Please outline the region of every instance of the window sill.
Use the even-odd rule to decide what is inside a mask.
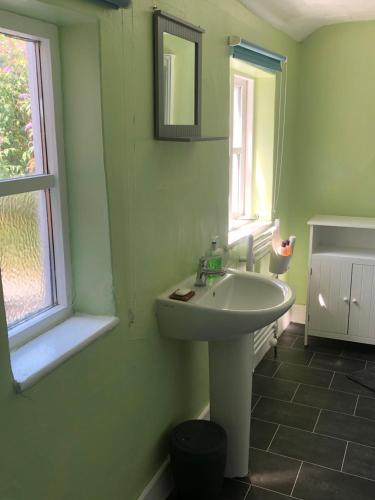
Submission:
[[[18,349],[11,352],[11,364],[15,383],[18,391],[22,391],[31,386],[44,376],[60,365],[67,359],[79,351],[99,337],[116,326],[119,320],[115,317],[82,315],[76,314],[50,330],[27,343]]]
[[[270,221],[257,221],[255,222],[251,222],[233,230],[229,231],[228,236],[228,247],[231,247],[238,243],[240,240],[250,235],[258,236],[257,235],[274,226],[274,223]]]

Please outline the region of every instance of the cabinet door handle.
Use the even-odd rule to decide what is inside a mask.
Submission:
[[[349,302],[349,298],[348,297],[344,297],[343,300],[347,305]]]
[[[356,298],[353,298],[352,301],[353,304],[358,304],[358,302]]]

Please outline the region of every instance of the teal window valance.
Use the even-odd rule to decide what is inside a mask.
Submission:
[[[105,3],[115,8],[128,7],[129,7],[131,0],[101,0]]]
[[[233,36],[229,38],[228,44],[231,46],[233,57],[239,59],[267,70],[281,72],[283,63],[288,59],[284,56],[258,46],[236,36]]]

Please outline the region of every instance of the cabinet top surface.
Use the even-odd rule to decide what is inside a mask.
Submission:
[[[317,215],[308,220],[307,224],[311,226],[326,226],[347,227],[356,228],[375,229],[375,218],[361,217],[340,216],[322,215]]]

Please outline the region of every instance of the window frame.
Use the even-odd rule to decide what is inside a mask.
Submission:
[[[229,229],[233,230],[255,219],[252,212],[253,202],[253,188],[254,138],[255,132],[254,128],[255,116],[255,96],[256,82],[255,78],[248,77],[238,73],[234,72],[231,79],[231,97],[230,132],[229,185]],[[242,148],[236,148],[233,146],[234,114],[234,98],[235,88],[242,88],[243,101],[245,110],[242,114]],[[233,157],[236,153],[241,155],[241,193],[239,203],[241,210],[237,213],[232,212],[232,188],[233,166]]]
[[[51,24],[6,12],[1,10],[0,33],[40,42],[40,82],[43,100],[45,146],[48,153],[48,173],[9,179],[0,180],[0,197],[34,191],[49,191],[52,221],[53,241],[53,250],[56,286],[56,305],[51,307],[8,329],[10,349],[15,349],[32,339],[52,328],[72,315],[72,289],[67,202],[66,189],[63,132],[61,76],[58,31],[57,27]]]

